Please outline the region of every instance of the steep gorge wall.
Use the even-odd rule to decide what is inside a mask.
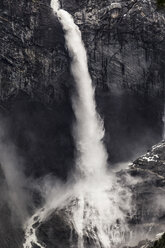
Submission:
[[[60,98],[62,86],[68,78],[66,75],[68,71],[68,59],[64,47],[64,40],[62,30],[57,20],[53,15],[49,6],[40,1],[1,1],[0,6],[0,14],[1,30],[0,34],[1,40],[0,54],[1,60],[1,100],[3,100],[17,94],[19,90],[22,90],[37,100],[44,101],[51,101],[55,94],[56,98]]]
[[[89,55],[89,60],[90,70],[96,85],[106,90],[117,91],[124,89],[130,89],[142,94],[157,95],[161,95],[164,87],[164,53],[165,43],[164,39],[165,27],[165,13],[163,9],[158,8],[157,2],[153,0],[142,1],[138,0],[115,1],[111,0],[107,1],[102,1],[96,0],[94,1],[85,1],[76,3],[75,5],[79,6],[81,10],[73,10],[75,18],[83,31],[83,36]],[[71,11],[71,7],[70,4],[64,1],[63,6]]]
[[[115,1],[87,0],[83,1],[69,0],[60,0],[62,7],[70,12],[81,29],[84,41],[88,54],[90,74],[96,87],[96,95],[99,111],[105,120],[106,135],[105,140],[110,156],[110,160],[116,162],[133,158],[161,139],[162,131],[162,116],[164,104],[164,61],[165,45],[164,41],[165,27],[164,10],[157,7],[156,0],[148,1],[135,0]],[[64,37],[61,26],[50,8],[50,1],[34,0],[2,0],[0,4],[0,23],[1,27],[0,36],[1,43],[0,50],[0,88],[1,112],[10,109],[7,115],[12,131],[16,130],[14,139],[20,147],[25,147],[22,155],[26,157],[26,150],[33,150],[33,161],[36,148],[36,144],[39,140],[37,147],[42,147],[41,154],[47,151],[46,144],[50,143],[48,157],[41,159],[47,162],[56,149],[57,157],[60,150],[70,151],[71,137],[71,126],[74,119],[70,98],[73,86],[73,80],[69,71],[69,57],[64,42]],[[43,164],[39,158],[34,164]],[[52,169],[54,156],[52,162],[48,163]],[[63,164],[59,158],[57,164]],[[54,141],[57,145],[53,148]],[[49,126],[50,120],[53,125]],[[55,135],[51,136],[52,130]]]
[[[164,88],[164,53],[165,43],[164,39],[165,29],[165,14],[163,10],[159,9],[156,4],[156,0],[148,1],[133,0],[117,1],[110,0],[106,1],[92,0],[94,1],[76,1],[72,0],[68,1],[61,1],[62,6],[73,14],[76,21],[83,33],[83,39],[88,50],[90,72],[94,82],[97,86],[98,91],[102,90],[114,92],[125,89],[130,89],[142,94],[161,95]],[[52,98],[58,98],[62,93],[61,84],[68,85],[68,55],[64,45],[64,40],[62,30],[58,21],[53,15],[49,5],[49,1],[30,0],[26,1],[18,1],[3,0],[0,4],[0,16],[1,30],[0,34],[1,42],[1,78],[0,82],[1,88],[1,99],[5,99],[11,95],[17,93],[18,89],[25,91],[33,97],[48,101]]]
[[[90,71],[93,81],[96,86],[96,95],[99,111],[104,116],[106,132],[105,140],[111,161],[122,161],[133,157],[161,139],[164,86],[164,56],[165,50],[164,37],[165,31],[164,10],[157,9],[156,1],[128,0],[122,1],[118,0],[116,5],[111,5],[115,1],[91,0],[61,0],[62,6],[73,14],[75,21],[80,27],[88,54]],[[49,6],[51,1],[37,0],[0,0],[0,112],[7,123],[10,138],[17,147],[25,162],[26,173],[31,176],[39,177],[48,173],[53,173],[63,178],[67,178],[67,173],[73,165],[74,153],[74,146],[72,138],[72,123],[74,119],[70,99],[70,90],[72,92],[73,80],[69,72],[69,57],[64,42],[64,36],[59,23]],[[0,217],[4,232],[0,233],[1,246],[8,248],[7,236],[13,237],[12,223],[3,216],[9,216],[9,211],[2,201],[1,210],[2,215]],[[20,238],[11,241],[13,246],[19,248]]]

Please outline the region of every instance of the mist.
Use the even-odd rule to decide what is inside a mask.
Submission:
[[[51,5],[59,20],[63,28],[64,32],[66,45],[71,59],[71,70],[75,83],[75,93],[72,97],[72,104],[76,120],[73,127],[73,134],[76,148],[75,163],[75,171],[73,176],[73,180],[68,181],[65,186],[59,182],[54,185],[47,180],[45,181],[46,189],[46,200],[43,208],[39,210],[30,218],[26,224],[26,234],[25,232],[26,241],[23,246],[31,247],[31,243],[39,244],[36,235],[36,231],[33,227],[35,226],[35,220],[42,222],[48,218],[52,212],[63,208],[68,209],[68,213],[67,217],[69,222],[71,222],[78,235],[78,248],[84,248],[84,235],[92,239],[97,247],[100,242],[104,248],[113,247],[127,241],[126,237],[129,232],[129,228],[127,222],[127,217],[131,212],[131,191],[119,183],[117,178],[113,172],[108,172],[108,162],[107,164],[108,155],[103,141],[104,135],[104,124],[96,110],[95,92],[90,75],[88,70],[88,66],[86,50],[82,40],[81,33],[78,27],[69,13],[59,8],[57,1],[52,0]]]
[[[58,17],[63,27],[65,34],[66,45],[68,49],[70,56],[72,60],[71,65],[71,72],[74,78],[76,85],[76,93],[72,99],[73,105],[76,121],[74,127],[74,134],[75,142],[77,150],[77,156],[76,167],[81,173],[86,175],[90,174],[101,173],[105,168],[107,161],[107,153],[103,144],[102,141],[104,134],[103,122],[96,111],[96,106],[94,96],[94,89],[92,86],[92,81],[88,71],[86,50],[82,41],[81,32],[75,24],[71,16],[67,12],[63,10],[58,10]]]
[[[7,194],[5,198],[11,209],[14,216],[18,218],[23,225],[25,233],[24,248],[32,248],[35,244],[40,247],[44,247],[37,235],[37,228],[49,219],[52,214],[56,215],[57,211],[66,212],[66,218],[78,236],[78,248],[85,248],[85,238],[96,247],[108,248],[119,247],[124,244],[131,243],[130,239],[134,239],[134,243],[147,236],[145,230],[133,232],[128,222],[135,215],[137,210],[132,200],[132,189],[134,185],[142,183],[143,179],[139,178],[135,179],[127,174],[124,179],[115,174],[120,171],[128,169],[132,159],[142,154],[144,150],[159,138],[157,128],[153,135],[151,126],[155,124],[155,120],[152,116],[154,108],[149,113],[150,117],[144,118],[138,116],[138,111],[145,113],[141,109],[146,103],[139,104],[142,98],[135,99],[135,107],[131,107],[134,100],[131,94],[130,100],[127,93],[122,99],[122,90],[113,92],[116,100],[111,99],[108,104],[102,107],[100,101],[106,102],[104,94],[101,101],[99,94],[95,99],[96,92],[88,68],[88,58],[86,49],[82,39],[81,31],[75,23],[73,18],[67,11],[60,9],[59,1],[51,0],[52,11],[58,19],[63,31],[60,35],[64,34],[66,50],[70,58],[70,68],[71,76],[68,80],[67,92],[71,83],[72,91],[71,101],[72,106],[61,108],[52,107],[51,113],[43,114],[50,106],[44,108],[41,103],[36,112],[31,109],[38,105],[27,103],[30,110],[19,127],[25,127],[31,132],[25,131],[22,136],[30,136],[26,152],[26,147],[16,147],[10,138],[4,122],[0,123],[0,162],[7,185]],[[24,159],[19,154],[19,149],[24,151],[24,156],[37,157],[33,164],[28,162],[28,173],[35,174],[34,179],[25,177]],[[37,207],[33,207],[34,202],[29,193],[29,187],[33,192],[34,188],[42,198]],[[71,156],[65,157],[65,151],[71,145],[68,153],[74,149],[74,163]],[[70,127],[73,118],[72,132],[74,144],[69,143]],[[163,203],[159,198],[160,206],[155,206],[155,212],[160,209],[164,212]],[[146,119],[153,119],[152,125],[142,126]],[[66,179],[61,180],[55,175],[57,170],[62,177]],[[60,112],[52,118],[49,119],[53,111]],[[105,115],[105,122],[99,114],[98,110]],[[62,120],[55,126],[55,118]],[[66,116],[68,108],[74,116],[70,116],[70,112]],[[24,108],[18,115],[21,119]],[[63,147],[62,153],[58,154],[60,147]],[[48,132],[45,131],[48,126],[52,126]],[[129,116],[134,112],[135,119]],[[30,127],[24,123],[30,121]],[[50,91],[55,89],[50,84]],[[68,169],[70,176],[65,176]],[[109,110],[107,106],[117,109]],[[68,118],[66,125],[62,122]],[[58,145],[65,143],[67,138],[67,145]],[[112,117],[116,110],[117,115]],[[57,137],[58,132],[63,134]],[[51,165],[48,164],[50,156]],[[32,112],[34,116],[29,118]],[[57,142],[51,141],[57,138]],[[72,169],[68,165],[72,163]],[[73,82],[68,81],[71,77]],[[37,117],[35,115],[41,110]],[[66,115],[62,118],[60,114]],[[33,126],[36,127],[33,133]],[[66,101],[66,105],[71,103]],[[56,156],[59,160],[57,164]],[[59,128],[60,124],[64,126]]]
[[[28,216],[28,201],[30,200],[30,196],[28,195],[27,184],[28,186],[27,179],[24,174],[23,167],[23,159],[17,154],[17,150],[16,148],[10,139],[8,135],[8,131],[6,127],[5,126],[5,122],[2,117],[1,119],[0,126],[0,165],[2,169],[5,179],[5,181],[7,185],[7,192],[6,200],[13,214],[14,221],[18,220],[23,224],[27,218]]]

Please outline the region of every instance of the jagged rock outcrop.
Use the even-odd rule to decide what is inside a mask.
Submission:
[[[153,241],[146,240],[139,242],[139,243],[136,247],[132,247],[133,248],[164,248],[165,244],[165,234],[161,233],[157,235],[155,239],[151,240]],[[131,248],[131,247],[127,247],[127,248]]]
[[[132,176],[130,180],[132,184],[133,197],[133,201],[136,207],[136,213],[130,223],[135,227],[135,231],[136,235],[140,237],[143,231],[147,237],[153,237],[154,234],[164,232],[165,218],[165,206],[164,202],[165,188],[165,166],[164,162],[165,156],[165,141],[153,147],[147,154],[146,154],[135,161],[130,167],[127,172]]]
[[[159,239],[155,241],[153,247],[154,248],[163,248],[165,245],[165,233],[160,237],[162,238],[157,238]]]
[[[160,243],[154,241],[154,238],[156,234],[164,232],[165,220],[165,209],[164,205],[165,187],[165,167],[164,163],[165,153],[165,141],[153,147],[147,154],[146,154],[135,161],[127,170],[123,170],[117,173],[118,176],[122,183],[131,188],[132,192],[132,200],[134,205],[133,210],[134,215],[130,217],[129,222],[131,232],[130,237],[130,243],[135,244],[127,247],[142,248],[149,248],[158,247],[155,245]],[[70,202],[72,204],[61,209],[58,209],[52,213],[46,221],[37,224],[37,236],[41,244],[47,244],[50,248],[55,244],[58,248],[65,246],[69,247],[71,241],[74,248],[77,243],[77,236],[76,231],[73,226],[68,217],[71,213],[70,209],[75,202]],[[100,247],[99,244],[95,245],[93,240],[88,237],[86,240],[85,247]],[[139,239],[139,245],[135,246]],[[160,235],[156,237],[160,239]],[[96,237],[97,235],[97,229],[96,231]],[[150,238],[153,241],[149,241]]]
[[[73,224],[68,218],[69,213],[69,209],[65,208],[62,210],[58,210],[54,213],[50,215],[48,219],[44,223],[39,225],[37,232],[37,235],[41,244],[45,244],[49,247],[52,248],[56,245],[56,247],[60,248],[67,247],[71,247],[76,248],[78,245],[78,236],[73,226]]]

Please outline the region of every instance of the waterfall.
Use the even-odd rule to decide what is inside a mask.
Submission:
[[[38,210],[34,216],[27,222],[24,248],[31,248],[31,242],[39,244],[33,226],[37,215],[41,222],[48,217],[50,211],[62,208],[65,204],[65,210],[68,206],[70,214],[68,217],[73,225],[79,237],[77,247],[81,248],[85,247],[84,242],[84,236],[88,237],[94,244],[94,248],[99,247],[108,248],[115,247],[124,242],[124,234],[128,231],[128,227],[126,223],[126,215],[130,207],[130,193],[119,185],[116,178],[113,174],[109,174],[107,168],[107,153],[103,143],[104,131],[103,122],[96,110],[95,96],[94,95],[95,91],[92,82],[88,69],[88,63],[86,50],[82,38],[80,30],[69,13],[64,10],[60,9],[59,4],[57,0],[51,0],[51,6],[58,18],[64,31],[66,45],[71,59],[71,70],[75,83],[76,92],[72,98],[72,102],[76,120],[73,129],[74,138],[77,152],[75,161],[76,167],[75,176],[77,180],[74,185],[70,186],[69,192],[65,193],[61,193],[61,200],[57,199],[53,189],[49,195],[46,203],[44,207],[44,211]]]
[[[65,10],[59,9],[59,5],[58,5],[56,0],[52,0],[51,5],[57,15],[65,33],[65,40],[71,59],[71,72],[74,78],[76,86],[76,91],[77,95],[73,97],[72,101],[76,119],[74,130],[75,143],[77,148],[77,156],[76,167],[78,171],[86,176],[98,174],[103,173],[106,167],[107,158],[107,154],[102,141],[104,134],[103,123],[100,117],[96,111],[96,107],[94,93],[94,89],[91,78],[89,74],[86,50],[84,44],[82,40],[81,33],[78,27],[75,23],[71,15],[67,12]]]

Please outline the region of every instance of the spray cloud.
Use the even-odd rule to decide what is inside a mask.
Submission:
[[[23,172],[22,165],[22,160],[18,155],[14,146],[9,140],[4,126],[1,119],[0,126],[0,164],[4,174],[7,185],[7,191],[9,199],[7,199],[10,207],[12,211],[12,213],[18,217],[19,221],[23,222],[26,220],[27,214],[27,206],[28,198],[27,191],[25,195],[26,180]]]
[[[94,93],[94,89],[91,78],[89,74],[86,50],[82,40],[81,33],[70,14],[64,10],[59,9],[59,5],[57,0],[51,0],[51,6],[57,15],[65,34],[65,39],[69,54],[71,58],[71,72],[74,78],[76,90],[76,94],[72,99],[76,120],[74,127],[74,135],[77,152],[76,161],[76,183],[67,187],[66,192],[59,189],[61,199],[57,199],[57,194],[52,194],[53,190],[51,190],[48,197],[43,211],[39,210],[36,214],[41,222],[48,217],[49,213],[58,209],[68,206],[72,215],[71,221],[79,237],[78,244],[78,248],[84,248],[84,235],[93,241],[96,248],[101,243],[102,247],[106,248],[110,248],[123,242],[125,238],[125,233],[129,230],[126,221],[126,217],[130,204],[130,193],[119,185],[115,176],[109,174],[107,170],[107,153],[103,143],[104,131],[103,122],[96,110],[96,106]],[[24,247],[31,248],[31,242],[38,243],[33,226],[35,217],[34,216],[27,222],[26,233],[26,240]]]

